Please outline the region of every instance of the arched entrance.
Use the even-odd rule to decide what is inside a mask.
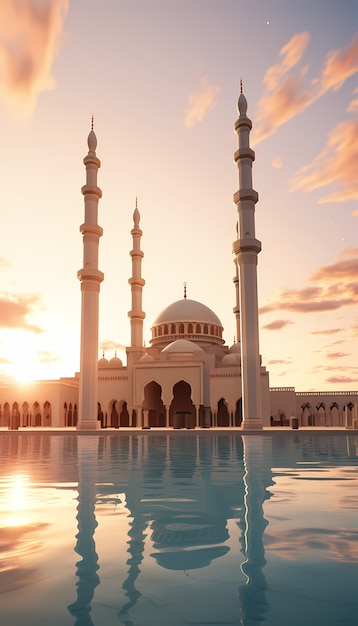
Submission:
[[[161,396],[162,387],[156,382],[152,381],[145,386],[144,391],[144,400],[142,406],[143,411],[147,411],[147,424],[143,423],[144,426],[153,427],[165,427],[165,408]]]
[[[217,426],[220,427],[228,427],[230,424],[228,405],[227,401],[223,398],[221,398],[218,403],[217,422]]]
[[[181,380],[173,386],[173,398],[169,412],[169,422],[172,427],[177,428],[195,428],[196,414],[196,410],[191,398],[191,386],[185,381]]]

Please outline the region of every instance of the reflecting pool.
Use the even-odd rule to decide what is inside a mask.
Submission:
[[[243,435],[237,431],[111,432],[89,434],[59,434],[1,431],[0,436],[0,626],[115,626],[253,625],[262,622],[267,626],[355,626],[358,622],[358,436],[352,432],[280,432]]]

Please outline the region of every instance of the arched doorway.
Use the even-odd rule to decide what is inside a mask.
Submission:
[[[143,411],[148,411],[148,420],[147,427],[165,427],[165,408],[161,396],[162,387],[156,382],[152,381],[145,386],[144,391],[144,400],[142,406]]]
[[[183,380],[181,380],[174,385],[173,390],[173,398],[169,412],[169,424],[175,428],[195,428],[196,416],[196,410],[191,398],[191,386]]]
[[[25,401],[22,405],[22,423],[24,427],[30,426],[30,408],[28,402]]]
[[[110,413],[110,426],[113,428],[119,428],[119,416],[117,408],[117,402],[118,401],[114,400],[111,402]]]
[[[33,405],[33,426],[38,427],[39,427],[42,425],[41,420],[41,415],[40,404],[37,402],[36,401]]]
[[[43,414],[44,412],[44,426],[52,426],[52,410],[51,405],[49,401],[45,401],[44,405],[44,409]]]
[[[221,398],[218,403],[217,420],[217,426],[220,427],[228,427],[230,423],[230,418],[228,409],[228,405],[227,401],[223,398]]]
[[[129,427],[130,423],[129,422],[129,413],[127,407],[127,402],[123,400],[122,405],[122,406],[119,417],[119,422],[121,427]]]

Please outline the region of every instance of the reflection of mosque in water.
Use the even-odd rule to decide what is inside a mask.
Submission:
[[[0,452],[15,459],[22,459],[47,458],[47,480],[57,482],[60,467],[62,482],[78,482],[78,493],[76,551],[80,557],[76,565],[76,598],[67,608],[75,620],[76,626],[92,626],[91,609],[96,588],[101,586],[101,555],[96,553],[95,534],[97,526],[96,509],[107,502],[116,505],[123,498],[122,504],[128,513],[127,561],[118,565],[118,586],[122,591],[121,599],[117,598],[116,619],[127,626],[137,623],[137,616],[148,600],[145,584],[140,583],[146,561],[172,572],[182,572],[190,578],[198,570],[216,562],[232,551],[231,560],[237,561],[236,575],[226,596],[234,623],[248,626],[264,619],[270,607],[266,595],[264,536],[266,525],[263,508],[265,501],[271,497],[269,490],[274,478],[273,466],[292,467],[291,463],[309,460],[315,453],[330,459],[330,465],[340,464],[343,457],[358,455],[357,439],[352,435],[345,438],[331,434],[319,438],[306,435],[300,449],[296,444],[298,433],[292,433],[282,441],[282,436],[222,434],[184,432],[175,437],[164,433],[145,433],[116,436],[58,436],[26,434],[8,439],[8,447]],[[183,610],[188,620],[191,612],[190,594],[197,593],[198,585],[186,587],[187,596],[170,596],[167,606],[160,606],[161,616],[168,610],[168,623],[177,624],[172,612]],[[215,616],[209,611],[222,611],[222,607],[215,605],[215,597],[203,601],[202,625],[207,615],[215,621]],[[114,521],[111,527],[114,541],[120,539]],[[218,594],[223,593],[223,587],[218,579]],[[67,457],[74,460],[69,464],[62,462]],[[216,599],[222,605],[220,594]]]

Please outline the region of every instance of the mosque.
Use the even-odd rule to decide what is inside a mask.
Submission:
[[[187,298],[185,288],[183,299],[168,305],[152,322],[150,346],[145,347],[143,341],[143,322],[146,314],[142,309],[142,295],[145,282],[142,276],[142,261],[140,215],[137,205],[133,213],[132,244],[132,275],[129,280],[131,296],[130,325],[130,346],[126,347],[127,362],[125,366],[116,355],[108,361],[104,356],[98,361],[98,329],[100,285],[105,277],[98,267],[99,242],[103,232],[98,222],[98,206],[102,193],[97,184],[97,176],[101,163],[96,154],[97,140],[92,126],[88,139],[88,153],[85,157],[86,181],[81,191],[84,197],[84,222],[80,227],[83,240],[83,267],[77,273],[81,286],[80,372],[72,378],[61,378],[55,381],[35,381],[25,388],[9,385],[0,387],[0,426],[14,429],[28,427],[75,427],[82,432],[102,428],[135,428],[148,429],[154,427],[177,429],[187,428],[240,427],[245,430],[258,430],[270,426],[289,425],[292,417],[296,420],[295,426],[336,426],[357,427],[357,410],[358,392],[295,392],[294,387],[270,388],[268,372],[262,364],[259,349],[257,266],[261,245],[255,234],[255,206],[259,197],[252,185],[252,166],[255,156],[250,146],[251,121],[247,116],[247,102],[241,88],[238,104],[239,116],[234,126],[239,145],[233,157],[238,169],[239,188],[233,196],[238,215],[237,237],[233,244],[236,273],[234,278],[235,296],[236,342],[230,346],[225,344],[222,324],[218,316],[204,304]]]

